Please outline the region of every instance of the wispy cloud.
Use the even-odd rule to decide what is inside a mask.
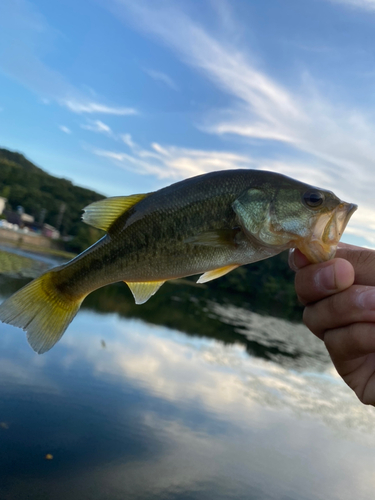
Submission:
[[[54,41],[58,34],[48,24],[45,18],[41,15],[33,4],[26,0],[1,0],[0,5],[0,30],[4,49],[0,51],[0,70],[10,77],[36,93],[44,103],[54,102],[66,108],[75,113],[81,113],[123,115],[133,115],[137,113],[135,109],[122,106],[116,106],[103,103],[97,98],[93,99],[93,91],[88,87],[86,93],[73,85],[59,72],[52,68],[44,62],[45,46],[52,50]],[[17,38],[13,34],[17,32]]]
[[[375,11],[375,0],[328,0],[333,3],[338,3],[348,5],[356,8],[363,9],[370,11]]]
[[[250,167],[254,163],[246,156],[229,152],[215,151],[207,151],[194,149],[182,148],[174,146],[163,146],[157,143],[152,143],[149,149],[142,148],[135,143],[129,134],[122,135],[123,140],[129,147],[131,152],[127,153],[119,151],[95,149],[93,151],[95,155],[108,158],[115,162],[119,167],[136,172],[143,175],[147,175],[151,174],[160,179],[165,179],[178,180],[200,174],[215,170],[219,170]]]
[[[139,113],[134,108],[120,107],[113,107],[109,106],[96,102],[84,100],[65,99],[61,99],[60,101],[62,105],[63,105],[75,113],[80,114],[86,113],[91,114],[98,114],[121,115],[134,115]]]
[[[149,69],[144,69],[144,72],[150,76],[152,78],[157,81],[161,82],[173,90],[177,91],[179,90],[177,86],[170,76],[160,71],[157,71]]]
[[[67,134],[71,134],[72,132],[69,128],[63,125],[60,125],[59,127],[61,131]]]
[[[117,17],[137,24],[140,30],[150,33],[173,51],[185,62],[200,72],[234,99],[230,109],[226,112],[215,110],[202,118],[201,128],[214,134],[277,142],[287,144],[291,155],[303,152],[307,159],[305,173],[310,172],[309,182],[316,184],[316,178],[322,175],[328,180],[324,187],[330,188],[348,201],[356,202],[366,209],[372,209],[375,178],[374,160],[375,156],[375,124],[372,116],[364,110],[344,106],[340,103],[331,102],[323,97],[310,75],[304,74],[294,89],[288,89],[255,66],[252,54],[231,45],[226,37],[214,36],[177,7],[175,3],[141,0],[133,3],[129,0],[113,1],[108,3]],[[295,170],[289,174],[300,179],[303,171],[295,161]],[[371,7],[375,1],[352,1],[353,5]],[[360,210],[355,217],[359,221],[362,215]],[[286,164],[285,155],[279,163]]]
[[[247,168],[279,172],[291,176],[296,176],[296,172],[299,172],[298,178],[304,182],[311,183],[314,178],[314,184],[321,186],[326,186],[330,179],[330,175],[315,169],[310,165],[297,160],[291,157],[283,161],[277,160],[251,157],[247,155],[234,153],[230,151],[211,151],[179,147],[171,145],[162,145],[155,142],[151,144],[149,148],[143,148],[135,142],[130,134],[124,134],[119,136],[131,151],[126,152],[118,150],[108,150],[94,148],[90,149],[95,155],[110,159],[120,168],[135,172],[141,175],[153,175],[161,181],[177,181],[189,177],[206,173],[215,170]]]
[[[91,120],[86,124],[80,124],[81,128],[87,130],[95,132],[102,133],[110,135],[112,134],[112,131],[110,127],[106,124],[99,120]]]
[[[120,135],[120,139],[128,146],[132,149],[136,149],[137,147],[137,146],[133,141],[131,135],[127,133],[128,134],[124,134]]]

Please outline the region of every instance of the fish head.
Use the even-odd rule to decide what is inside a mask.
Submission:
[[[325,261],[334,257],[341,236],[350,218],[356,209],[357,205],[341,201],[333,192],[311,186],[278,174],[273,174],[268,182],[256,187],[252,187],[242,194],[232,205],[236,213],[242,228],[247,237],[259,246],[276,247],[281,250],[288,248],[298,248],[313,263]]]

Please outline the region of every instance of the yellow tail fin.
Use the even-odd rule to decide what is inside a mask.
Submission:
[[[21,328],[27,332],[27,338],[30,345],[37,353],[41,354],[52,348],[60,339],[70,323],[77,313],[84,297],[78,300],[73,300],[60,292],[54,285],[51,279],[51,272],[47,272],[22,288],[0,305],[0,321]]]

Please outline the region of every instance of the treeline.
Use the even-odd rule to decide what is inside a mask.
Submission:
[[[103,196],[91,190],[76,186],[69,180],[52,176],[36,166],[21,154],[4,149],[0,149],[0,195],[8,200],[8,207],[13,211],[20,205],[24,208],[26,213],[34,216],[36,222],[42,221],[58,228],[62,236],[73,235],[74,239],[65,244],[65,250],[80,252],[99,238],[103,233],[86,225],[81,222],[82,209],[89,204],[103,198]]]

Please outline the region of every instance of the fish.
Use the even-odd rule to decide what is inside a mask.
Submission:
[[[107,232],[100,240],[72,260],[50,270],[23,287],[0,305],[0,321],[26,330],[29,344],[39,354],[46,352],[57,343],[77,313],[84,298],[96,289],[112,283],[124,281],[129,287],[137,304],[143,304],[153,296],[166,281],[199,274],[198,284],[216,279],[241,266],[271,257],[289,248],[298,248],[313,264],[333,258],[340,238],[357,205],[342,201],[330,191],[317,188],[279,173],[247,169],[211,172],[184,180],[150,193],[111,197],[92,203],[84,209],[83,222]]]

